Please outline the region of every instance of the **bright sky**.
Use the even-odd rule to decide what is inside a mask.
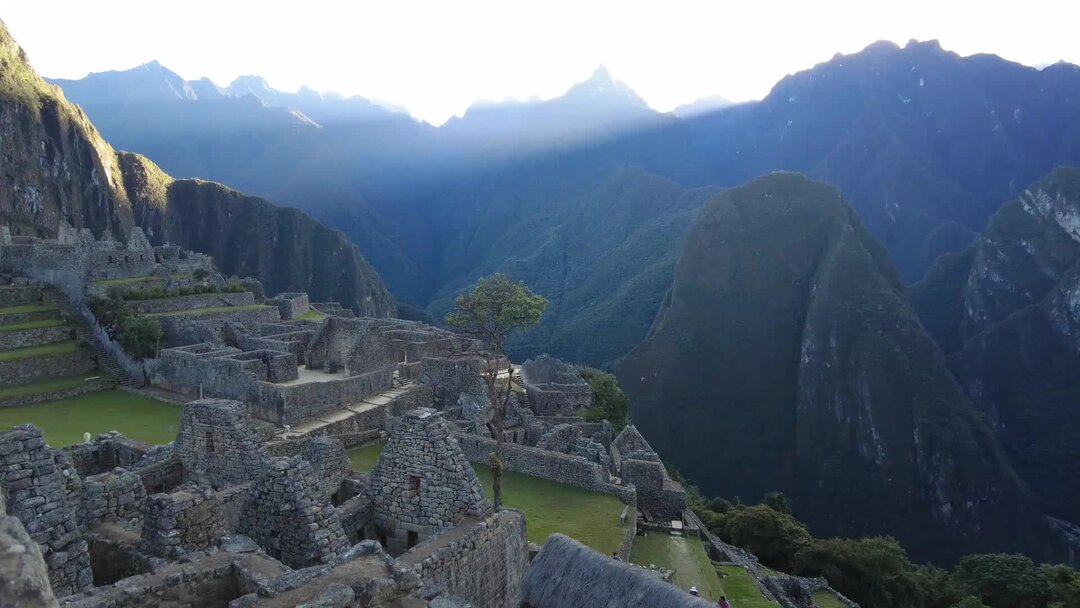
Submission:
[[[945,48],[965,55],[986,52],[1034,66],[1062,60],[1080,64],[1080,37],[1075,34],[1080,2],[1065,0],[1000,1],[996,0],[804,0],[785,2],[762,0],[655,0],[651,2],[592,0],[525,2],[506,0],[413,1],[407,0],[351,1],[137,0],[8,0],[0,6],[0,17],[29,55],[38,72],[49,77],[80,78],[91,72],[128,68],[156,59],[188,80],[206,76],[223,86],[240,74],[262,74],[274,88],[292,91],[305,84],[319,90],[361,95],[405,106],[413,115],[438,125],[476,100],[558,96],[603,64],[660,112],[714,93],[738,101],[762,98],[779,78],[830,58],[835,52],[852,53],[877,40],[940,39]]]

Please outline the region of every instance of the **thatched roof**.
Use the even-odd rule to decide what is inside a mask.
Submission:
[[[713,606],[711,602],[691,596],[685,591],[650,575],[644,570],[599,553],[562,534],[552,534],[527,570],[523,590],[523,599],[530,608],[565,608],[575,606],[595,608],[706,608]]]

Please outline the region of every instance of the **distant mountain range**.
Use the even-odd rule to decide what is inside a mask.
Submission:
[[[211,179],[302,209],[348,235],[397,299],[441,319],[456,294],[482,276],[499,270],[526,281],[552,302],[543,323],[509,345],[516,360],[543,352],[616,370],[634,398],[634,420],[668,459],[706,490],[753,501],[769,490],[784,490],[817,533],[898,534],[919,559],[952,559],[961,551],[995,549],[1053,554],[1028,485],[1052,516],[1080,520],[1077,493],[1072,490],[1077,414],[1074,280],[1073,178],[1058,165],[1080,165],[1080,68],[1063,63],[1036,70],[989,55],[962,57],[931,41],[876,44],[786,77],[761,101],[728,105],[710,101],[661,115],[603,69],[554,100],[477,105],[439,129],[365,99],[274,91],[259,77],[243,77],[227,87],[182,79],[157,64],[58,83],[114,145],[147,155],[173,175]],[[799,172],[820,183],[775,171]]]

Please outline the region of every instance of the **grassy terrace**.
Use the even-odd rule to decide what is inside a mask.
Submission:
[[[0,308],[0,315],[11,314],[18,314],[35,312],[58,311],[58,308],[54,305],[39,303],[33,303],[35,304],[30,304],[7,307]]]
[[[651,564],[675,570],[674,584],[687,591],[691,586],[697,586],[702,597],[715,601],[725,592],[715,568],[710,561],[700,540],[695,537],[677,537],[658,532],[648,532],[644,535],[635,538],[631,554],[631,562],[645,566]],[[736,602],[736,606],[743,606],[743,602]]]
[[[320,320],[326,317],[326,315],[314,309],[311,309],[305,313],[297,318],[300,320]]]
[[[80,350],[80,346],[75,339],[66,341],[31,347],[27,347],[5,351],[0,351],[0,361],[10,361],[61,353],[68,353]]]
[[[145,316],[154,317],[181,316],[243,311],[256,310],[270,308],[270,305],[254,304],[255,305],[235,306],[229,306],[189,309],[159,313],[149,314]]]
[[[610,555],[620,547],[626,529],[618,520],[624,505],[617,498],[544,479],[507,471],[503,480],[504,503],[508,506],[525,512],[528,540],[542,544],[552,532],[559,532],[572,537],[606,555]],[[370,471],[383,447],[381,442],[350,450],[350,457],[355,470]],[[488,467],[474,464],[473,467],[489,498],[491,494],[491,475]]]
[[[109,379],[108,374],[94,373],[77,375],[53,379],[47,381],[31,384],[0,388],[0,399],[4,399],[44,394],[76,388],[86,383],[89,378],[96,378]]]
[[[125,286],[143,283],[157,283],[166,281],[164,276],[144,276],[142,277],[135,277],[122,279],[102,280],[93,281],[96,285],[100,285],[106,287]],[[171,276],[173,280],[181,280],[193,278],[193,274],[179,274]]]
[[[157,444],[167,443],[174,440],[180,416],[180,406],[147,398],[118,390],[109,390],[34,405],[0,408],[0,429],[6,429],[17,424],[33,423],[44,431],[46,441],[56,448],[83,442],[83,432],[89,432],[93,435],[117,429],[127,437]]]
[[[717,568],[722,577],[721,582],[724,593],[732,605],[742,608],[777,608],[779,603],[765,599],[758,589],[754,580],[746,570],[737,566],[721,566]]]
[[[49,319],[25,322],[17,324],[5,325],[0,325],[0,333],[34,329],[41,329],[61,326],[65,325],[65,320],[57,318],[55,319]]]
[[[812,598],[816,604],[822,608],[846,608],[845,605],[840,602],[835,595],[827,591],[820,591],[812,592]]]

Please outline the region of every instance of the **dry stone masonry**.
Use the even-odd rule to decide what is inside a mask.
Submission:
[[[244,406],[241,402],[216,399],[204,399],[188,403],[183,409],[175,447],[176,453],[182,462],[187,478],[215,489],[252,481],[257,475],[267,457],[266,449],[261,439],[255,432],[245,412]]]
[[[449,431],[445,419],[431,408],[418,408],[408,412],[399,419],[371,474],[370,489],[374,507],[376,526],[382,529],[391,553],[402,551],[468,519],[482,518],[489,510],[480,481]]]

